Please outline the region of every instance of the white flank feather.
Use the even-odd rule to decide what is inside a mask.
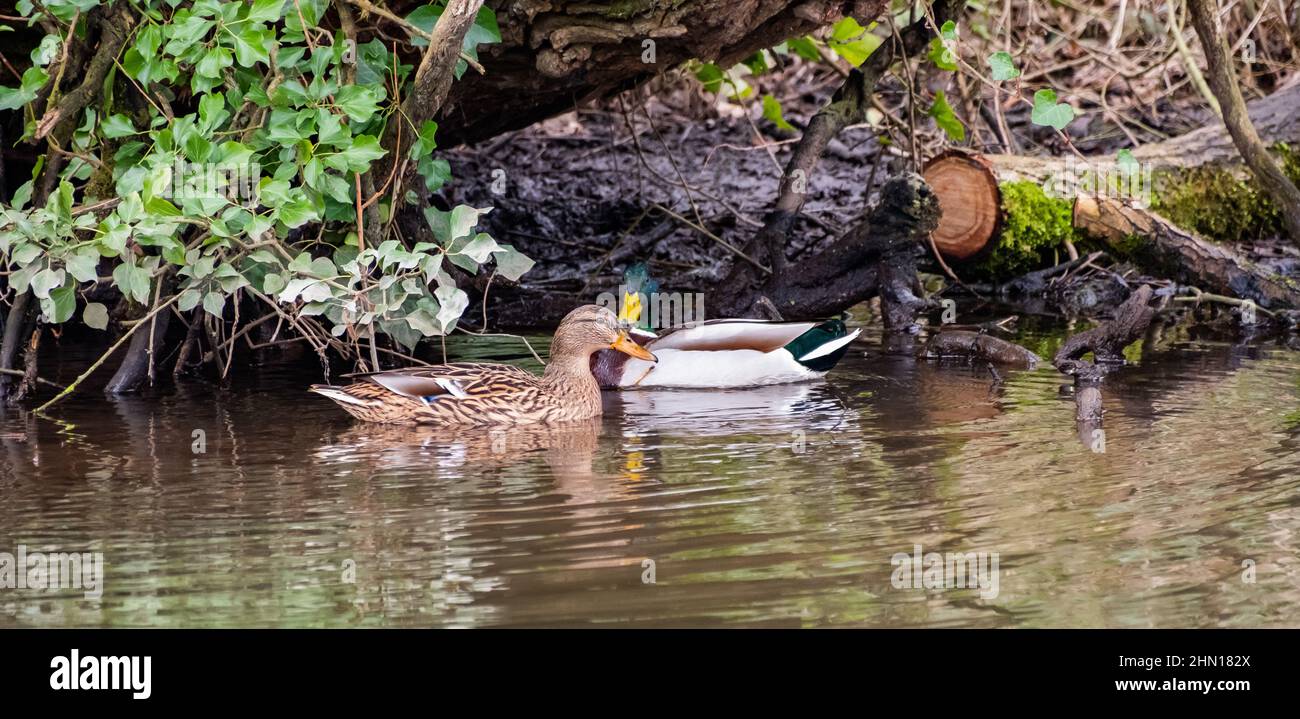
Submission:
[[[448,378],[438,378],[434,381],[456,399],[462,399],[469,396],[457,382]]]
[[[831,354],[856,339],[861,331],[860,327],[844,337],[828,342],[820,346],[800,357],[800,361],[805,361],[814,359]]]
[[[735,350],[722,352],[663,349],[655,347],[654,351],[659,360],[657,364],[630,357],[624,366],[620,386],[625,388],[648,387],[716,388],[757,386],[805,381],[823,376],[799,364],[789,352],[782,350],[764,353],[753,350]]]

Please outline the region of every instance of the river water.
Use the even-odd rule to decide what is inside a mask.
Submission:
[[[1052,369],[992,374],[984,367],[946,365],[881,354],[878,336],[865,336],[823,383],[724,392],[652,391],[607,394],[601,420],[563,428],[443,431],[363,426],[303,387],[318,379],[318,365],[290,357],[241,372],[226,390],[195,380],[153,396],[111,399],[89,390],[56,407],[53,422],[10,410],[0,427],[0,550],[101,552],[105,567],[98,598],[77,589],[0,589],[0,626],[513,626],[1232,627],[1300,626],[1300,354],[1266,343],[1238,344],[1171,331],[1129,350],[1135,363],[1107,380],[1102,433],[1078,430],[1062,377]],[[996,594],[974,587],[897,588],[895,554],[910,554],[919,551],[997,554]],[[514,339],[456,338],[447,345],[452,354],[537,365]],[[1047,354],[1064,328],[1041,323],[1021,328],[1018,339]],[[69,381],[94,353],[63,347],[71,358],[62,380]]]

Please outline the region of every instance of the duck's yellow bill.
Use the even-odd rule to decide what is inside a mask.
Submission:
[[[641,297],[640,293],[633,293],[625,291],[618,316],[619,321],[628,324],[635,325],[640,319],[642,312]]]
[[[620,332],[616,340],[610,346],[610,348],[636,358],[652,362],[657,362],[657,358],[651,353],[631,339],[626,332]]]

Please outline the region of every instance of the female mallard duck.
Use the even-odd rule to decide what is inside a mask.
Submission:
[[[393,424],[474,425],[502,425],[581,420],[601,415],[601,391],[589,367],[592,355],[607,348],[651,364],[656,357],[631,339],[613,312],[593,304],[574,309],[563,319],[554,336],[545,372],[540,378],[518,367],[497,364],[459,363],[358,375],[361,381],[345,386],[313,385],[310,390],[330,398],[355,417],[366,421]]]
[[[842,320],[778,322],[746,319],[722,319],[690,324],[658,335],[635,328],[642,319],[642,294],[649,296],[655,286],[646,276],[642,265],[631,267],[625,274],[624,295],[618,319],[632,325],[631,339],[656,354],[656,361],[651,363],[613,352],[599,352],[592,356],[592,371],[601,387],[606,389],[644,387],[717,388],[758,386],[806,381],[822,377],[837,364],[861,330],[848,331]]]

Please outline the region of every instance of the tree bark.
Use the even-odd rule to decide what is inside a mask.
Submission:
[[[1213,0],[1187,0],[1192,20],[1206,56],[1211,88],[1221,107],[1226,128],[1246,164],[1254,175],[1258,184],[1279,207],[1292,241],[1300,245],[1300,191],[1269,153],[1252,123],[1236,77],[1231,50],[1224,35],[1218,14],[1218,3]]]
[[[144,331],[137,332],[132,338],[123,361],[105,387],[105,392],[112,395],[123,394],[139,391],[152,379],[156,361],[156,356],[162,352],[171,312],[163,312],[146,321],[152,326]],[[196,318],[194,322],[202,321]]]
[[[818,29],[848,14],[866,24],[885,10],[886,0],[651,0],[607,5],[580,0],[495,0],[488,3],[496,12],[503,42],[481,48],[485,74],[466,73],[452,89],[440,119],[439,144],[443,146],[482,140],[570,110],[585,100],[633,87],[692,58],[729,67],[755,52]],[[408,12],[420,2],[400,2]]]

